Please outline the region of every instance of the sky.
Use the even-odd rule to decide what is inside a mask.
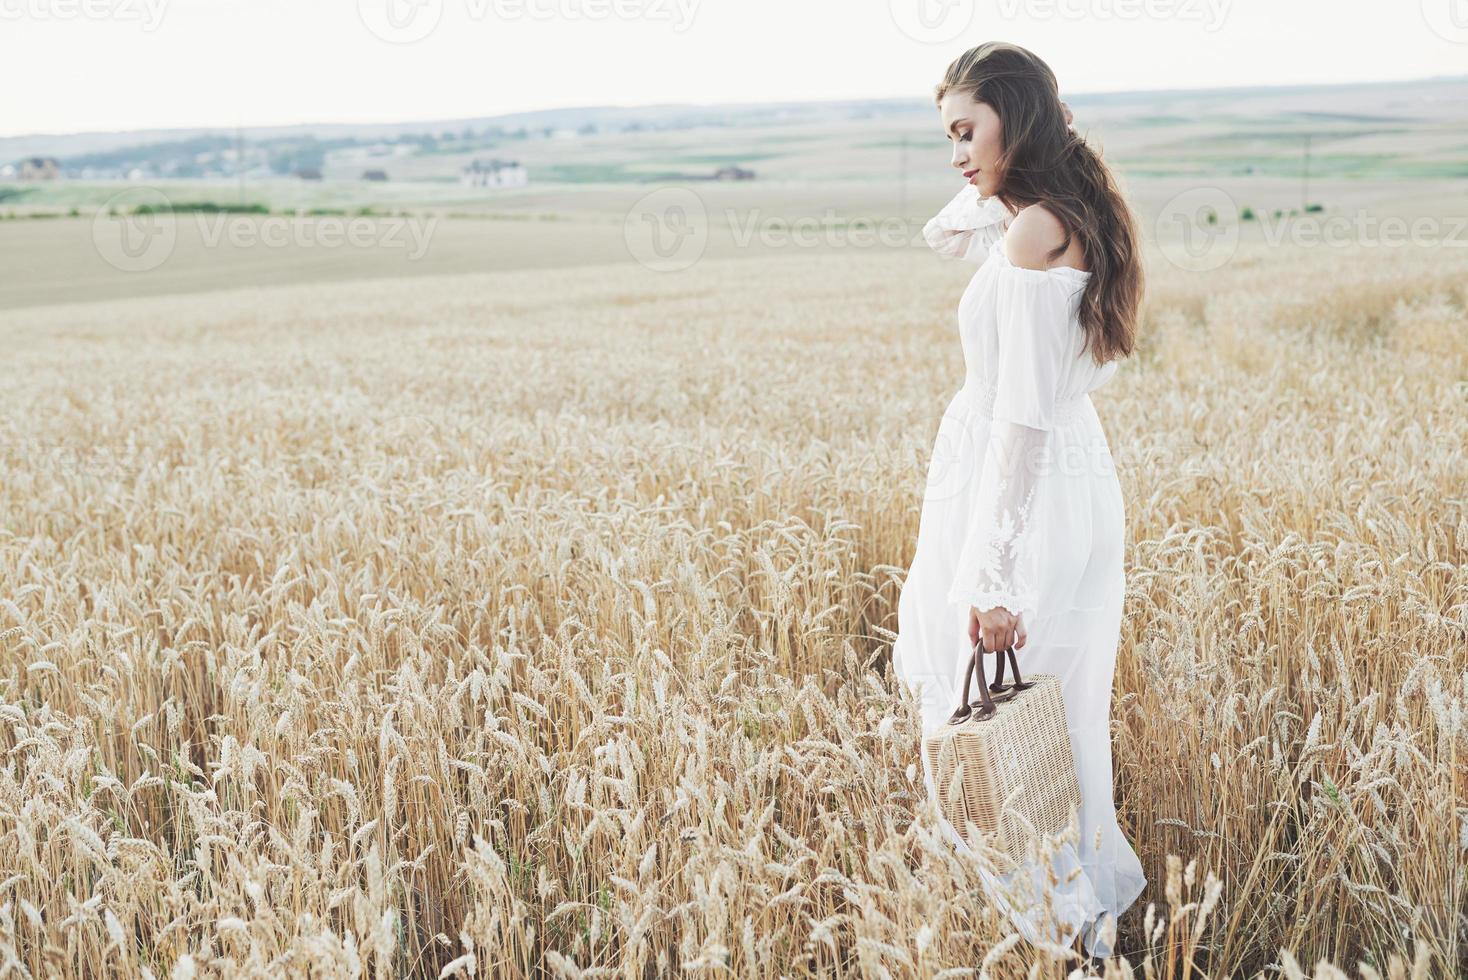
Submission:
[[[1124,90],[1394,80],[1468,73],[1468,0],[806,0],[0,0],[0,136],[140,129],[453,119],[570,106],[909,98],[927,99],[947,63],[973,44],[996,39],[1022,44],[1046,59],[1060,80],[1062,95]]]

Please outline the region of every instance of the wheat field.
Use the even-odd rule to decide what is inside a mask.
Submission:
[[[983,899],[976,870],[944,845],[920,789],[917,707],[895,684],[889,652],[901,582],[915,542],[927,458],[944,403],[963,379],[953,312],[969,268],[914,250],[706,261],[675,275],[622,266],[300,286],[16,310],[0,326],[9,364],[0,415],[0,976],[921,976],[1062,977],[1081,964],[1074,952],[1024,943]],[[1126,495],[1128,591],[1113,703],[1117,809],[1151,882],[1123,923],[1107,976],[1441,977],[1468,970],[1468,259],[1450,249],[1246,247],[1221,270],[1187,274],[1152,254],[1141,349],[1095,397]]]

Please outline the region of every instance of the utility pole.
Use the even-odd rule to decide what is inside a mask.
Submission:
[[[238,204],[243,206],[245,202],[244,197],[244,166],[242,125],[237,123],[236,147],[237,155],[236,164],[238,193]]]
[[[899,206],[898,211],[899,219],[905,222],[907,216],[906,191],[908,135],[903,134],[900,144],[899,165]]]
[[[1302,183],[1302,192],[1301,213],[1304,214],[1309,205],[1308,194],[1309,167],[1310,165],[1310,137],[1307,133],[1305,137],[1304,160],[1304,165]]]

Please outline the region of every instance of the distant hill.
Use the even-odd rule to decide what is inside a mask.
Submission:
[[[949,152],[929,98],[805,102],[574,107],[485,117],[374,124],[325,123],[289,126],[73,134],[0,140],[0,195],[7,207],[30,213],[99,203],[114,193],[117,183],[160,183],[181,194],[183,181],[199,184],[200,199],[283,206],[288,200],[309,207],[445,202],[476,168],[507,166],[525,173],[528,186],[646,184],[709,179],[733,173],[761,183],[828,183],[834,180],[907,180],[906,174],[941,174]],[[1468,176],[1468,75],[1401,82],[1063,94],[1075,111],[1077,128],[1127,177],[1224,178],[1460,179]],[[61,181],[19,180],[22,157],[55,157]],[[323,189],[304,198],[280,186],[309,175]],[[481,189],[460,199],[469,204],[485,199]],[[371,179],[377,191],[357,187]]]
[[[314,137],[318,140],[386,140],[419,134],[491,129],[578,129],[589,124],[604,130],[672,130],[708,126],[760,126],[835,117],[867,118],[877,114],[900,114],[931,110],[920,98],[779,103],[657,104],[631,107],[609,106],[584,106],[513,113],[495,116],[378,123],[313,123],[286,126],[187,128],[0,137],[0,163],[28,156],[53,156],[63,159],[110,152],[123,148],[215,138],[234,139],[238,135],[251,142]]]
[[[29,156],[54,156],[63,160],[158,144],[242,138],[253,143],[281,140],[374,141],[461,131],[579,129],[590,125],[600,131],[673,130],[701,127],[762,127],[774,125],[931,113],[932,104],[924,95],[910,98],[710,104],[671,103],[636,106],[581,106],[477,117],[378,123],[316,123],[235,129],[229,126],[62,134],[38,134],[0,138],[0,164]],[[1430,89],[1438,100],[1468,99],[1468,75],[1391,82],[1127,91],[1066,94],[1067,102],[1077,109],[1116,110],[1146,105],[1302,102],[1317,107],[1322,98],[1343,97],[1341,111],[1360,121],[1363,113],[1380,112],[1399,120],[1401,100]]]

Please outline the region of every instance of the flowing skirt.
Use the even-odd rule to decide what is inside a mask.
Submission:
[[[1038,520],[1048,521],[1037,620],[1026,623],[1027,643],[1017,654],[1023,674],[1049,673],[1059,678],[1081,795],[1079,841],[1063,843],[1050,862],[1033,862],[1001,876],[979,867],[985,888],[1029,941],[1045,939],[1067,945],[1079,934],[1091,955],[1108,956],[1114,949],[1116,918],[1137,899],[1147,882],[1140,861],[1117,823],[1114,803],[1110,729],[1111,692],[1124,596],[1124,515],[1121,493],[1099,418],[1088,398],[1077,420],[1053,431],[1052,453],[1072,462],[1051,468],[1043,494],[1037,492]],[[982,460],[988,433],[988,418],[974,409],[966,386],[955,395],[943,417],[931,459],[915,554],[900,597],[893,666],[899,679],[914,691],[921,710],[923,737],[942,726],[958,702],[969,651],[968,610],[945,602],[975,503],[978,480],[965,478]],[[1062,934],[1041,933],[1042,897],[1047,891]],[[939,816],[941,831],[960,852],[973,853],[949,822]],[[924,758],[921,762],[929,800],[937,798],[932,774]],[[982,658],[992,678],[994,656]],[[1060,885],[1049,886],[1051,869]]]

